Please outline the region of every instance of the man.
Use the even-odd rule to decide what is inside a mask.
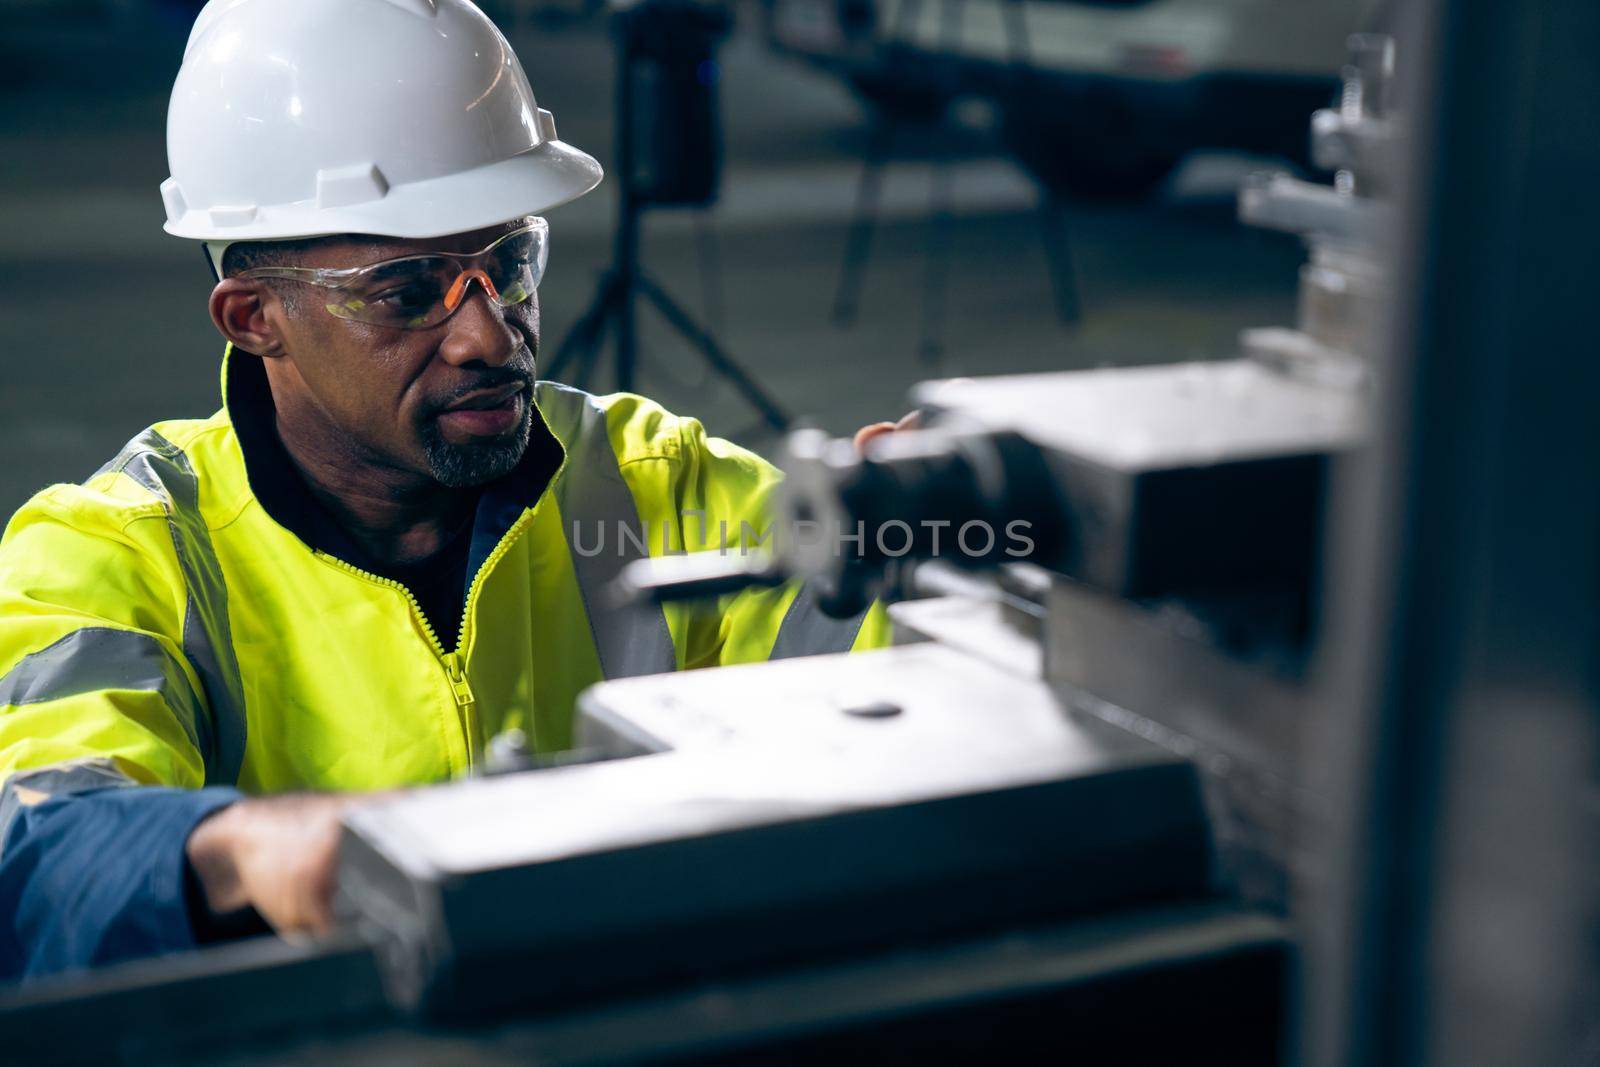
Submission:
[[[883,619],[826,620],[794,586],[663,609],[611,605],[603,591],[629,556],[718,546],[727,531],[763,536],[776,472],[763,461],[634,395],[597,397],[534,379],[548,211],[600,182],[596,161],[558,140],[506,41],[468,0],[215,0],[198,16],[174,90],[167,131],[172,177],[162,186],[170,233],[203,241],[219,277],[208,308],[224,338],[223,409],[208,419],[157,423],[83,484],[48,487],[16,513],[0,542],[0,902],[0,972],[31,975],[174,949],[267,924],[283,932],[328,928],[339,817],[357,795],[468,776],[482,765],[487,739],[514,727],[545,753],[571,746],[577,692],[607,678],[881,644]]]

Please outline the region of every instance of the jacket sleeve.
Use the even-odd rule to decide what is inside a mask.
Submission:
[[[8,781],[3,800],[5,827],[0,858],[0,910],[8,919],[0,935],[0,979],[28,978],[188,948],[195,944],[185,847],[190,832],[206,816],[237,799],[236,791],[224,787],[190,790],[137,786],[128,781],[113,762],[82,762],[16,774]]]
[[[822,613],[809,589],[796,579],[777,588],[749,590],[721,598],[709,607],[670,606],[667,619],[684,654],[684,667],[728,665],[795,656],[843,652],[880,647],[889,643],[888,619],[881,603],[849,619],[834,619]],[[770,551],[781,532],[774,529],[773,498],[783,475],[775,466],[744,448],[706,434],[698,420],[679,417],[677,461],[667,465],[673,484],[652,496],[674,501],[677,513],[655,520],[678,524],[682,547],[688,551]]]
[[[57,486],[38,495],[16,514],[0,542],[0,907],[0,976],[19,977],[186,947],[193,941],[187,914],[184,846],[198,820],[237,796],[231,789],[204,789],[208,721],[202,686],[182,650],[185,592],[161,503],[119,500],[78,486]]]

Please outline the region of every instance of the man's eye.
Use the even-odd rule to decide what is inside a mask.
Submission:
[[[369,299],[369,303],[381,303],[394,308],[405,310],[417,310],[430,306],[439,298],[437,286],[413,283],[406,285],[392,287],[381,291]]]

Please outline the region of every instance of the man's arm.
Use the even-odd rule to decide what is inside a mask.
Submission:
[[[656,512],[641,512],[654,552],[662,547],[655,532],[664,526],[675,532],[673,549],[769,552],[782,532],[774,530],[773,495],[783,476],[775,466],[748,450],[706,434],[698,420],[659,413],[657,417],[676,433],[674,449],[623,462],[623,471],[642,507],[658,502]],[[711,604],[668,604],[665,612],[685,668],[757,662],[776,657],[875,648],[888,644],[889,628],[884,608],[877,604],[857,619],[833,620],[823,615],[798,579],[776,588],[752,589],[723,597]],[[895,423],[864,430],[864,439],[895,428]],[[655,406],[648,401],[629,399],[636,404]]]
[[[16,514],[0,542],[0,825],[0,976],[33,975],[187,947],[193,943],[184,845],[196,823],[238,797],[232,788],[204,786],[209,715],[198,679],[182,651],[185,593],[162,506],[76,486],[59,486],[38,495]]]
[[[111,765],[82,762],[13,775],[0,799],[5,827],[0,862],[0,911],[12,918],[0,942],[0,977],[26,978],[185,949],[208,941],[269,931],[326,933],[334,923],[332,900],[342,813],[360,797],[306,794],[246,799],[225,786],[188,790],[133,785]]]
[[[0,932],[0,978],[32,976],[187,948],[212,936],[264,931],[263,918],[280,931],[322,931],[331,924],[332,879],[340,816],[357,797],[306,795],[245,799],[229,784],[206,785],[210,710],[183,648],[186,595],[161,506],[131,506],[80,486],[61,486],[42,493],[17,513],[0,542],[0,795],[0,913],[9,918]]]
[[[342,815],[352,805],[372,799],[371,795],[300,794],[247,799],[199,822],[187,839],[186,854],[199,891],[194,906],[205,911],[200,920],[229,924],[239,914],[257,914],[279,932],[327,933],[335,923],[332,904]]]
[[[13,775],[0,798],[7,820],[0,856],[0,911],[7,919],[0,941],[0,978],[27,978],[192,947],[196,942],[183,846],[193,827],[212,812],[231,804],[238,795],[228,789],[183,790],[134,785],[125,778],[93,784],[98,769],[90,761]]]

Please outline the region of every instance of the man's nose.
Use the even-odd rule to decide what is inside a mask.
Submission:
[[[439,348],[440,356],[451,364],[458,365],[479,362],[498,367],[507,363],[523,342],[521,336],[506,320],[500,310],[479,285],[474,284],[469,286],[461,304],[446,322],[447,335]]]

